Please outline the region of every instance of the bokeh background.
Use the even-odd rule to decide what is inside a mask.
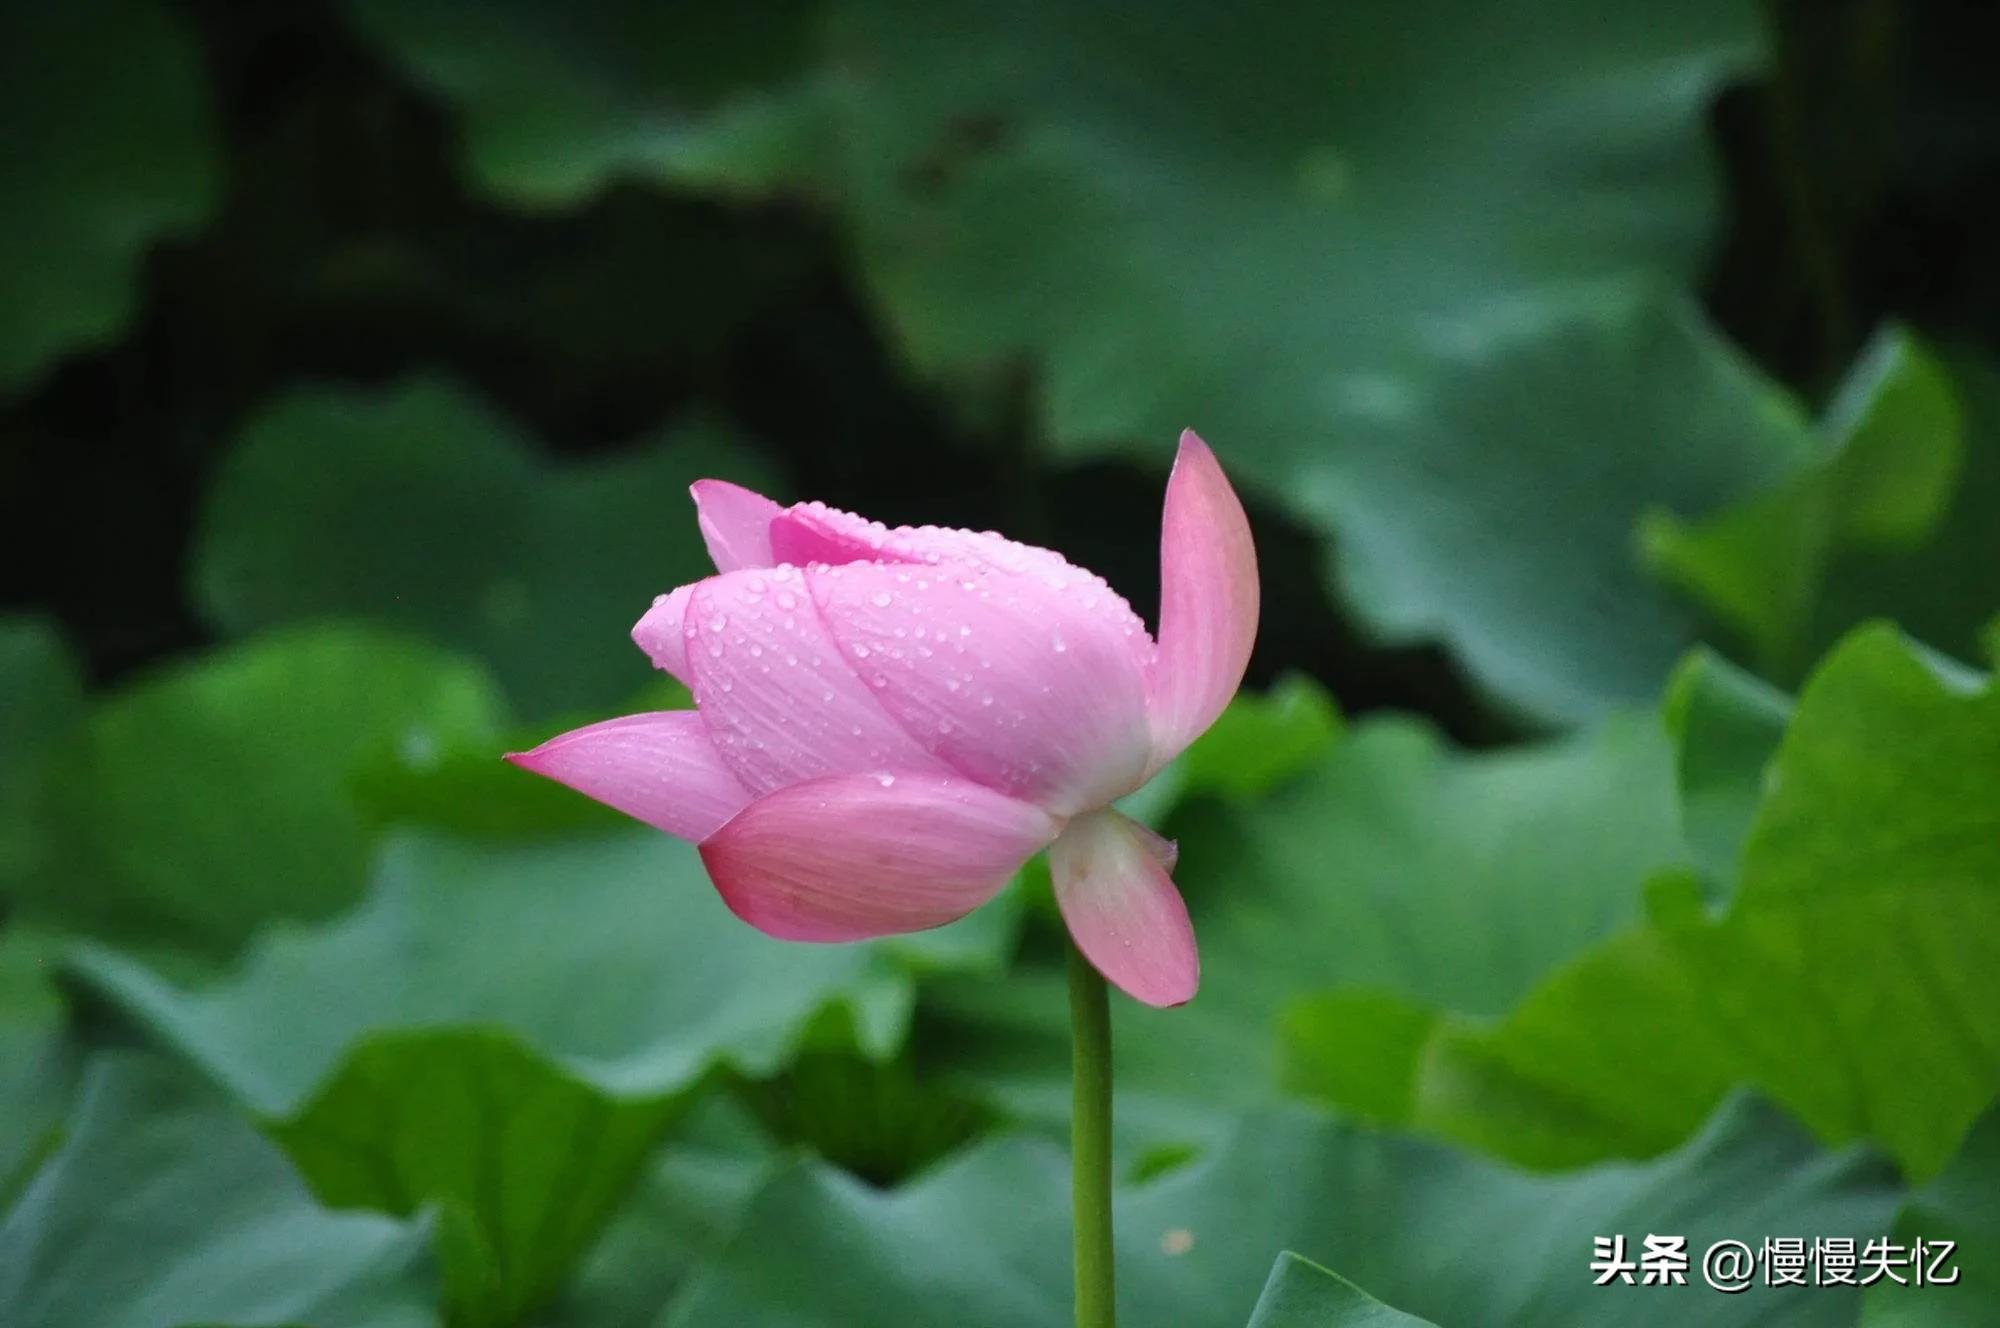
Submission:
[[[1437,1323],[1993,1323],[2000,1296],[2000,696],[1987,690],[2000,555],[2000,22],[1991,6],[1900,1],[1140,5],[789,0],[763,5],[81,0],[0,10],[0,491],[8,500],[0,645],[0,1321],[12,1326],[1050,1325],[1066,1321],[1065,1047],[1060,938],[1039,870],[966,922],[924,936],[836,949],[768,943],[725,914],[690,853],[496,760],[567,725],[686,701],[626,639],[651,597],[706,570],[685,486],[709,474],[891,520],[986,527],[1063,550],[1154,612],[1160,493],[1179,429],[1199,428],[1244,492],[1264,565],[1264,623],[1246,697],[1135,808],[1179,841],[1205,986],[1185,1011],[1118,1008],[1124,1314],[1137,1325],[1241,1325],[1280,1249],[1295,1249]],[[1591,1237],[1671,1228],[1691,1237],[1955,1238],[1961,1287],[1590,1288]]]

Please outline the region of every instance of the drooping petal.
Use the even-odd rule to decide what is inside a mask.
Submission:
[[[529,752],[507,755],[511,763],[556,781],[676,837],[699,843],[751,802],[751,795],[723,763],[700,716],[692,711],[666,711],[619,717],[558,735]]]
[[[1193,930],[1182,898],[1142,826],[1109,809],[1073,819],[1051,846],[1049,860],[1056,901],[1077,947],[1111,983],[1147,1005],[1179,1006],[1193,997],[1199,982],[1199,962]]]
[[[783,510],[780,505],[758,493],[726,481],[704,478],[690,487],[697,509],[698,524],[707,548],[719,572],[771,566],[777,560],[773,558],[770,530],[772,521]]]
[[[1149,677],[1149,700],[1155,747],[1149,770],[1157,770],[1212,724],[1240,685],[1254,643],[1259,613],[1259,587],[1255,552],[1244,510],[1212,452],[1196,434],[1184,432],[1166,494],[1161,541],[1161,606],[1156,654]]]
[[[846,660],[824,624],[799,569],[782,564],[775,568],[730,572],[696,584],[683,625],[689,684],[723,761],[753,793],[764,794],[807,779],[855,772],[951,773],[886,712]]]
[[[752,803],[701,845],[701,855],[723,899],[736,914],[767,934],[790,940],[843,941],[928,929],[952,921],[986,901],[1007,883],[1020,864],[1054,837],[1060,825],[1040,809],[957,777],[859,774],[816,779],[779,790]]]
[[[654,666],[668,673],[682,683],[692,687],[686,652],[684,620],[696,583],[685,585],[655,599],[654,604],[633,628],[632,639],[648,656]]]
[[[1144,683],[1145,646],[1126,606],[1097,582],[1056,575],[1003,574],[965,565],[920,566],[856,563],[811,569],[806,576],[830,634],[883,708],[929,751],[970,779],[1065,815],[1102,805],[1130,790],[1139,780],[1149,749]]]

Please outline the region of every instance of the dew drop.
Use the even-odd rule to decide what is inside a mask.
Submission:
[[[887,591],[877,591],[871,598],[871,603],[878,608],[887,608],[892,602],[892,597]]]

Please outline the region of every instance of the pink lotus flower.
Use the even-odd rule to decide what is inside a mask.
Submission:
[[[1239,686],[1252,646],[1260,604],[1254,551],[1243,509],[1209,448],[1191,432],[1184,434],[1166,495],[1162,537],[1162,607],[1157,641],[1107,583],[1050,551],[984,533],[928,527],[891,529],[812,502],[786,507],[735,485],[707,479],[692,486],[701,531],[720,573],[660,597],[632,634],[655,663],[691,688],[698,709],[631,715],[568,732],[510,760],[697,845],[711,879],[734,913],[773,937],[838,942],[931,928],[956,920],[993,896],[1034,852],[1048,848],[1057,903],[1078,947],[1111,982],[1149,1005],[1188,1001],[1198,984],[1198,953],[1185,906],[1170,877],[1175,848],[1110,805],[1146,782],[1213,722]]]

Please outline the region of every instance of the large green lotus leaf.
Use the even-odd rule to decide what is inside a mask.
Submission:
[[[276,1148],[185,1072],[154,1059],[120,1053],[98,1059],[88,1069],[70,1134],[0,1222],[0,1298],[9,1328],[172,1328],[188,1324],[273,1325],[310,1323],[317,1328],[436,1328],[423,1229],[376,1215],[330,1212],[315,1202]]]
[[[376,1034],[353,1047],[329,1082],[305,1105],[269,1127],[323,1202],[410,1217],[426,1209],[434,1214],[437,1252],[451,1320],[468,1328],[499,1328],[521,1322],[548,1300],[618,1207],[683,1103],[673,1093],[615,1097],[564,1071],[508,1035],[465,1030]]]
[[[1892,1237],[1908,1249],[1921,1240],[1928,1249],[1946,1241],[1952,1245],[1935,1271],[1947,1279],[1956,1274],[1956,1283],[1920,1285],[1915,1270],[1905,1266],[1898,1274],[1907,1284],[1884,1276],[1866,1293],[1862,1328],[1993,1328],[2000,1323],[2000,1297],[1992,1293],[2000,1286],[2000,1108],[1989,1109],[1968,1135],[1960,1151],[1939,1174],[1911,1196],[1896,1222]],[[1932,1260],[1922,1257],[1925,1278],[1931,1276]]]
[[[373,835],[346,789],[348,766],[380,742],[423,746],[494,729],[503,712],[485,675],[456,657],[372,630],[327,626],[279,633],[166,668],[107,696],[50,756],[45,825],[52,857],[47,871],[22,884],[20,911],[44,924],[140,945],[213,957],[229,952],[271,918],[322,916],[350,905],[364,892]]]
[[[195,596],[218,626],[240,633],[303,618],[344,615],[411,629],[487,660],[521,709],[536,716],[612,706],[644,684],[650,668],[628,634],[654,596],[711,571],[686,489],[708,474],[760,483],[763,470],[743,448],[707,427],[693,427],[606,459],[557,464],[542,457],[515,426],[453,385],[415,379],[383,391],[301,388],[253,420],[209,490],[193,572]]]
[[[554,1328],[651,1328],[671,1294],[702,1257],[725,1242],[752,1196],[786,1158],[728,1095],[712,1093],[703,1095],[676,1124],[671,1139],[648,1160],[632,1190],[543,1319]]]
[[[191,991],[110,948],[87,947],[71,960],[78,975],[166,1047],[196,1063],[266,1119],[326,1200],[398,1213],[438,1208],[440,1252],[454,1310],[469,1323],[507,1324],[549,1299],[623,1197],[691,1092],[722,1067],[770,1076],[804,1045],[854,1045],[879,1056],[901,1043],[916,970],[943,950],[914,959],[897,943],[810,947],[769,940],[731,915],[706,879],[693,848],[644,828],[593,836],[495,845],[405,833],[387,843],[375,888],[361,907],[327,924],[270,931],[253,943],[228,979]]]
[[[1662,513],[1647,522],[1644,538],[1661,573],[1688,590],[1751,645],[1763,668],[1789,681],[1797,679],[1809,661],[1807,633],[1820,617],[1827,581],[1844,559],[1907,555],[1922,548],[1951,505],[1962,457],[1961,413],[1946,369],[1906,333],[1893,327],[1877,337],[1852,370],[1821,426],[1823,455],[1777,487],[1692,523]]]
[[[753,1073],[769,1073],[783,1063],[805,1026],[830,1002],[851,1006],[862,1045],[886,1052],[900,1040],[908,979],[889,945],[799,946],[766,938],[732,916],[706,878],[691,846],[636,826],[615,833],[520,844],[487,844],[419,833],[397,834],[385,845],[373,889],[360,907],[328,923],[274,930],[253,942],[229,977],[197,989],[176,986],[140,962],[103,947],[89,947],[73,960],[79,971],[263,1113],[288,1114],[329,1077],[363,1037],[390,1031],[486,1026],[509,1031],[575,1076],[615,1094],[645,1095],[686,1088],[722,1059]]]
[[[1600,943],[1549,977],[1496,1024],[1404,1001],[1386,1022],[1382,992],[1339,992],[1295,1007],[1287,1017],[1288,1071],[1295,1085],[1392,1121],[1419,1125],[1536,1165],[1571,1165],[1598,1157],[1654,1153],[1684,1137],[1732,1084],[1754,1082],[1830,1140],[1876,1139],[1916,1176],[1936,1171],[2000,1084],[2000,1042],[1988,1014],[2000,1005],[2000,692],[1878,626],[1855,633],[1808,682],[1768,772],[1731,907],[1719,917],[1706,913],[1692,884],[1660,881],[1649,921]],[[1341,1051],[1345,1038],[1370,1037],[1368,1059]]]
[[[1279,483],[1336,535],[1332,569],[1348,598],[1379,630],[1400,641],[1434,637],[1448,644],[1487,686],[1538,717],[1570,720],[1653,699],[1672,665],[1697,635],[1696,617],[1647,575],[1635,532],[1646,513],[1664,510],[1696,516],[1775,483],[1801,461],[1806,438],[1792,406],[1699,324],[1699,314],[1678,302],[1619,291],[1496,318],[1478,337],[1468,333],[1422,372],[1363,391],[1339,431],[1350,442],[1309,451]]]
[[[1309,770],[1261,800],[1196,799],[1166,823],[1182,849],[1176,876],[1188,900],[1203,955],[1203,987],[1194,1002],[1161,1012],[1118,1000],[1114,1015],[1123,1146],[1206,1138],[1215,1129],[1215,1107],[1266,1101],[1276,1090],[1277,1014],[1296,993],[1339,982],[1374,984],[1471,1014],[1498,1014],[1556,964],[1631,920],[1648,877],[1686,858],[1676,812],[1672,755],[1664,735],[1650,719],[1617,718],[1584,735],[1496,754],[1458,754],[1416,721],[1390,717],[1361,724]],[[967,1077],[1019,1115],[1057,1127],[1066,1117],[1068,1071],[1065,990],[1059,963],[1024,964],[1001,983],[943,982],[926,989],[923,1048],[938,1068]]]
[[[1826,587],[1809,630],[1809,644],[1822,648],[1861,621],[1876,618],[1892,618],[1915,637],[1958,658],[1980,658],[1983,631],[2000,609],[2000,596],[1984,571],[2000,565],[2000,523],[1992,516],[2000,502],[2000,372],[1987,357],[1958,352],[1946,360],[1964,417],[1964,451],[1951,501],[1927,540],[1915,549],[1848,550],[1834,559],[1826,578]],[[1888,462],[1899,467],[1920,468],[1922,458],[1895,451]]]
[[[1561,1177],[1536,1177],[1438,1146],[1294,1113],[1262,1113],[1241,1121],[1210,1155],[1163,1178],[1123,1190],[1117,1202],[1120,1321],[1177,1328],[1239,1328],[1279,1248],[1334,1266],[1391,1303],[1441,1323],[1552,1328],[1566,1324],[1851,1324],[1859,1296],[1828,1288],[1758,1287],[1726,1297],[1703,1286],[1697,1264],[1687,1286],[1591,1286],[1593,1237],[1624,1234],[1635,1256],[1646,1233],[1684,1234],[1695,1259],[1717,1238],[1756,1240],[1766,1234],[1878,1234],[1892,1218],[1899,1193],[1888,1165],[1862,1152],[1822,1154],[1774,1110],[1749,1101],[1735,1103],[1686,1148],[1650,1164],[1605,1166]],[[663,1328],[830,1328],[859,1323],[895,1323],[901,1328],[1051,1328],[1069,1322],[1068,1173],[1063,1153],[1044,1142],[1007,1138],[976,1148],[902,1190],[880,1193],[824,1167],[801,1166],[777,1178],[752,1204],[738,1235],[697,1277],[663,1319]]]
[[[80,721],[85,709],[82,671],[54,625],[42,618],[25,615],[0,616],[0,899],[18,894],[22,882],[46,870],[47,847],[41,805],[48,752]]]
[[[1345,1279],[1292,1252],[1284,1252],[1276,1262],[1247,1328],[1435,1328],[1426,1320],[1421,1320],[1385,1305]]]
[[[1743,850],[1765,791],[1766,773],[1791,715],[1790,697],[1706,649],[1693,651],[1671,678],[1662,705],[1662,720],[1674,744],[1682,822],[1692,856],[1719,895],[1734,889]]]
[[[348,12],[363,32],[386,47],[418,78],[449,98],[463,120],[463,138],[474,174],[483,188],[516,204],[545,207],[577,203],[621,176],[699,180],[711,185],[760,190],[809,165],[815,137],[807,91],[765,90],[766,85],[796,70],[816,8],[806,0],[740,9],[728,5],[671,12],[638,0],[556,7],[519,0],[494,5],[455,0],[412,5],[386,0],[349,0]]]
[[[844,90],[838,203],[856,234],[866,273],[918,365],[951,374],[1027,355],[1039,370],[1052,443],[1069,452],[1140,446],[1156,457],[1181,425],[1200,427],[1237,475],[1337,538],[1337,580],[1356,608],[1386,634],[1443,639],[1496,691],[1538,715],[1567,720],[1649,697],[1693,632],[1686,615],[1646,582],[1632,547],[1633,521],[1653,503],[1696,515],[1776,477],[1801,445],[1792,412],[1728,353],[1693,311],[1652,283],[1697,270],[1713,207],[1700,121],[1714,89],[1756,58],[1755,9],[1728,0],[1673,9],[1625,3],[1531,25],[1445,3],[1298,6],[1282,21],[1245,24],[1232,6],[1203,2],[1144,17],[1061,5],[847,5],[833,42]]]
[[[79,0],[75,3],[9,5],[0,22],[0,115],[8,127],[10,147],[0,160],[0,193],[8,202],[0,229],[0,249],[9,256],[0,269],[0,395],[26,386],[61,354],[106,342],[120,332],[136,307],[135,288],[144,251],[154,240],[199,224],[214,204],[219,178],[215,138],[205,91],[202,53],[179,19],[149,0]]]

